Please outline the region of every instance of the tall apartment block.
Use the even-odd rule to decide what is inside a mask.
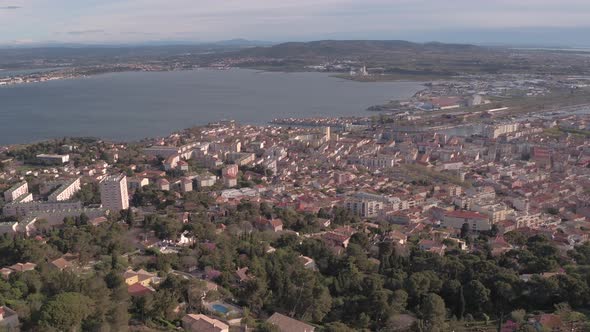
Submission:
[[[109,176],[100,182],[101,202],[104,208],[108,209],[114,212],[130,208],[129,207],[129,200],[127,188],[127,179],[124,174],[115,175]]]

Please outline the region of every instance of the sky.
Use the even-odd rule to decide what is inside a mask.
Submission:
[[[475,43],[504,43],[550,45],[590,46],[590,0],[330,0],[0,0],[0,45],[23,45],[39,43],[78,43],[93,44],[161,42],[169,41],[204,42],[241,38],[276,42],[327,39],[402,39],[416,41],[464,42]]]

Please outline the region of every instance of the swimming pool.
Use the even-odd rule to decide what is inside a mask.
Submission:
[[[220,304],[213,304],[212,307],[212,309],[222,314],[226,314],[231,310],[225,306],[224,306]]]

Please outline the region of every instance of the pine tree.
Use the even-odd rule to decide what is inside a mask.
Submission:
[[[132,226],[133,226],[134,219],[133,212],[131,208],[128,208],[127,211],[125,219],[127,224],[131,227]]]
[[[463,287],[460,287],[458,295],[457,315],[457,318],[461,320],[463,319],[465,312],[465,301]]]

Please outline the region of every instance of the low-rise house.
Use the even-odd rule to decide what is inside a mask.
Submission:
[[[563,331],[564,323],[559,315],[553,314],[541,314],[530,319],[529,321],[534,327],[538,331]]]
[[[401,232],[397,230],[392,230],[394,231],[391,231],[386,234],[385,235],[383,239],[384,241],[389,242],[400,245],[405,245],[407,242],[407,236]]]
[[[179,246],[190,246],[194,244],[196,240],[194,236],[190,235],[191,234],[187,231],[184,231],[184,232],[180,234],[179,238],[176,242],[176,245]]]
[[[317,217],[316,221],[318,225],[325,228],[330,226],[331,225],[331,221],[330,219],[318,218]]]
[[[8,280],[9,277],[14,271],[8,268],[4,267],[5,268],[0,269],[0,274],[4,279]]]
[[[182,322],[182,326],[185,331],[196,332],[228,332],[230,326],[224,323],[219,320],[212,318],[202,314],[188,314],[183,317]]]
[[[441,256],[444,255],[445,251],[447,247],[446,245],[434,240],[424,239],[420,241],[418,245],[421,250],[430,252]]]
[[[145,295],[149,293],[155,292],[155,290],[149,286],[145,286],[139,283],[134,283],[136,284],[129,285],[128,288],[128,294],[131,296],[136,297],[140,297]]]
[[[332,231],[328,232],[327,232],[322,235],[322,240],[329,246],[335,248],[347,248],[350,240],[351,236],[343,234],[340,234],[336,232]]]
[[[163,178],[161,178],[157,180],[157,185],[159,190],[165,191],[169,191],[170,189],[170,183],[167,179]]]
[[[241,268],[236,271],[236,275],[238,279],[239,283],[244,282],[251,280],[252,278],[253,277],[248,274],[249,269],[248,267],[245,267]]]
[[[489,240],[490,248],[491,246],[491,252],[493,256],[498,256],[503,254],[513,249],[512,245],[506,241],[504,237],[499,235],[494,238]]]
[[[17,272],[22,272],[31,271],[35,269],[36,268],[36,264],[28,262],[26,263],[17,263],[11,266],[0,269],[0,274],[4,279],[8,279],[10,275],[11,274]]]
[[[129,269],[123,273],[123,277],[126,284],[130,286],[136,284],[140,284],[146,287],[153,283],[154,284],[158,283],[158,278],[156,274],[148,272],[142,269],[135,271]]]
[[[195,178],[197,185],[198,188],[201,188],[210,187],[216,184],[217,178],[215,175],[208,173],[199,175]]]
[[[317,270],[316,264],[314,260],[312,258],[305,256],[299,256],[299,260],[300,260],[304,267],[304,268],[312,270]]]
[[[17,312],[11,309],[6,306],[0,306],[0,330],[5,331],[19,331],[20,324]]]
[[[308,324],[300,321],[278,313],[274,313],[267,321],[268,323],[277,327],[279,331],[284,332],[314,332],[316,328]]]
[[[180,170],[183,171],[188,171],[189,169],[189,165],[186,161],[182,160],[180,160],[177,165]]]
[[[77,258],[73,255],[69,255],[67,254],[55,260],[53,260],[50,264],[50,266],[58,270],[62,271],[73,268],[75,266],[75,262]]]
[[[275,232],[279,232],[283,230],[283,223],[281,219],[268,219],[260,217],[255,223],[256,228],[260,230],[265,230]]]
[[[191,179],[187,178],[183,178],[181,181],[180,186],[181,184],[181,191],[184,193],[193,191],[193,183]]]
[[[145,177],[131,177],[127,179],[128,187],[131,189],[135,189],[135,190],[143,187],[149,185],[149,179]]]

